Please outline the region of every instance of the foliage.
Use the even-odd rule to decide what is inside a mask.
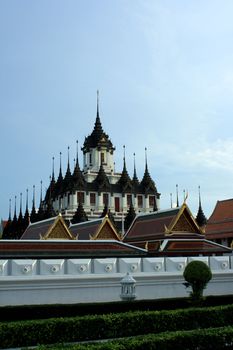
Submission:
[[[190,308],[190,309],[167,311],[141,311],[115,314],[100,315],[68,318],[61,318],[42,320],[21,321],[13,322],[4,322],[0,323],[0,337],[1,341],[0,348],[7,348],[29,346],[40,344],[49,344],[88,341],[103,339],[111,339],[123,337],[134,337],[140,335],[145,335],[151,333],[157,334],[162,332],[169,331],[186,330],[233,325],[233,305],[205,308]],[[145,348],[150,349],[147,345]]]
[[[154,350],[172,350],[176,348],[180,349],[197,350],[195,349],[203,350],[232,348],[233,342],[233,327],[222,327],[220,328],[213,328],[184,331],[168,332],[157,334],[152,334],[130,338],[111,341],[105,343],[87,344],[63,345],[56,345],[48,348],[43,346],[38,348],[37,350],[58,350],[62,349],[69,350],[135,350],[141,350],[145,349]]]
[[[192,288],[191,297],[194,301],[200,301],[203,297],[203,291],[206,287],[208,283],[211,279],[212,278],[212,274],[210,269],[204,262],[195,260],[196,261],[191,261],[186,267],[183,274],[184,278],[187,282]]]

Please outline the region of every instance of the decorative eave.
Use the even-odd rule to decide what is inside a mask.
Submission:
[[[102,222],[99,227],[97,231],[94,236],[90,235],[90,239],[93,240],[98,240],[98,236],[99,236],[104,226],[108,224],[110,227],[112,231],[115,236],[116,240],[121,241],[121,237],[120,236],[117,232],[116,229],[109,218],[107,214],[103,219]]]
[[[62,226],[68,238],[68,239],[73,240],[76,238],[71,234],[64,221],[61,215],[62,214],[59,214],[53,223],[50,227],[46,234],[42,236],[41,237],[42,240],[47,240],[51,238],[49,237],[53,231],[56,226],[57,226],[60,222]]]
[[[174,231],[174,229],[176,225],[185,211],[187,211],[189,219],[190,219],[190,225],[192,225],[195,231],[195,233],[199,234],[204,235],[204,232],[197,223],[191,212],[188,207],[186,203],[184,202],[180,208],[179,212],[178,213],[172,220],[168,227],[165,226],[165,235],[169,235],[177,232],[178,231]]]

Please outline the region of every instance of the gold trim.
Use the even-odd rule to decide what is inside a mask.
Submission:
[[[112,223],[111,224],[111,220],[108,217],[108,215],[106,215],[103,220],[98,229],[95,235],[93,236],[90,235],[91,239],[96,240],[97,240],[100,233],[105,224],[108,223],[113,232],[117,239],[117,240],[121,241],[122,240],[120,236],[117,232]]]
[[[164,225],[165,227],[165,234],[171,234],[173,230],[173,229],[182,215],[183,215],[184,211],[187,210],[187,212],[193,224],[196,228],[197,229],[197,233],[204,235],[204,233],[202,229],[200,228],[196,222],[196,221],[186,203],[184,202],[181,207],[177,215],[172,220],[168,228]]]
[[[58,215],[51,226],[49,228],[47,232],[43,237],[42,239],[46,240],[49,239],[49,236],[58,223],[60,222],[65,230],[66,233],[70,240],[74,240],[75,238],[71,233],[67,227],[61,215]]]

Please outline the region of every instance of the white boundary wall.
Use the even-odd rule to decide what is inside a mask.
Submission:
[[[193,260],[200,260],[209,265],[213,273],[213,277],[205,291],[205,295],[226,295],[233,294],[233,256],[223,256],[199,257],[180,257],[130,258],[72,259],[18,259],[0,260],[0,306],[13,305],[57,304],[89,303],[119,301],[121,290],[121,280],[128,271],[133,276],[136,281],[136,300],[184,297],[188,296],[189,291],[184,287],[183,271],[187,263]]]

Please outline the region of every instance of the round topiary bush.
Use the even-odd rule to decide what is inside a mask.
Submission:
[[[203,291],[206,287],[208,282],[210,281],[212,277],[212,273],[210,269],[204,262],[200,261],[193,261],[189,263],[188,263],[184,271],[183,276],[184,278],[187,282],[192,288],[191,297],[192,299],[197,301],[202,299],[203,297]]]

